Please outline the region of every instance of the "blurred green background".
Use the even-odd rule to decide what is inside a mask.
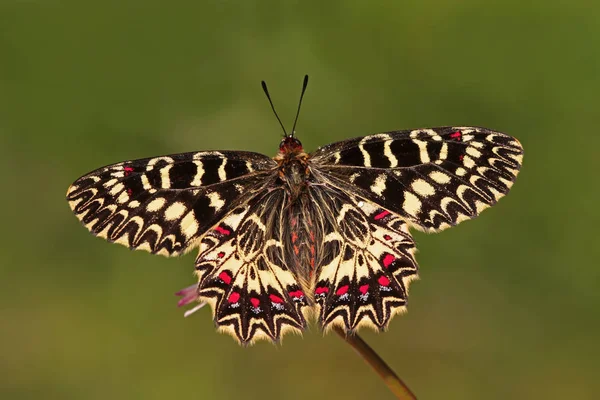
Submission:
[[[593,399],[599,395],[600,356],[599,189],[600,4],[588,1],[304,1],[149,1],[1,0],[0,7],[0,171],[2,182],[0,243],[0,399],[218,399],[393,398],[379,379],[357,355],[335,335],[324,336],[314,327],[300,336],[286,336],[281,347],[263,343],[243,350],[229,337],[215,333],[208,307],[185,320],[173,292],[192,283],[193,255],[173,260],[134,251],[93,238],[72,215],[63,197],[69,184],[79,176],[102,165],[134,158],[205,149],[242,149],[275,155],[281,133],[258,83],[265,78],[284,123],[291,125],[304,73],[312,76],[298,127],[299,136],[308,150],[341,139],[389,130],[446,125],[481,125],[516,135],[525,147],[524,168],[510,195],[478,219],[437,235],[416,234],[422,279],[411,286],[409,314],[394,319],[388,333],[363,335],[422,399]]]

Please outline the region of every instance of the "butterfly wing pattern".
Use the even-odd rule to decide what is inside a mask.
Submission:
[[[393,314],[405,311],[409,282],[417,277],[418,268],[414,256],[416,249],[408,227],[433,232],[442,230],[476,216],[486,208],[494,204],[509,191],[521,167],[523,152],[522,147],[516,139],[502,133],[475,127],[443,127],[438,128],[388,132],[339,142],[318,149],[311,157],[327,187],[336,188],[343,193],[351,193],[340,209],[338,231],[330,234],[331,240],[344,242],[344,250],[329,264],[320,266],[316,287],[322,326],[339,325],[349,332],[363,325],[384,330]]]
[[[269,157],[254,153],[225,151],[188,153],[123,162],[97,169],[76,180],[68,189],[67,200],[78,219],[95,235],[126,246],[132,249],[140,249],[167,256],[180,255],[197,246],[198,239],[210,228],[227,215],[238,203],[242,203],[268,183],[268,171],[277,166]]]
[[[294,273],[285,265],[282,240],[272,228],[281,210],[281,197],[276,193],[263,192],[261,196],[236,209],[215,228],[202,239],[199,256],[196,261],[196,269],[199,279],[198,294],[203,300],[210,303],[214,311],[215,322],[222,331],[230,333],[243,344],[250,343],[260,338],[278,341],[283,331],[302,331],[305,327],[305,320],[301,309],[306,305],[305,298]]]
[[[394,315],[405,311],[409,283],[419,275],[415,256],[416,247],[408,228],[432,232],[442,230],[474,217],[496,202],[509,191],[521,167],[523,151],[519,142],[511,136],[484,128],[470,127],[442,127],[382,133],[330,144],[308,155],[293,134],[283,138],[278,155],[273,158],[250,152],[220,151],[188,153],[124,162],[101,168],[79,178],[68,190],[67,199],[74,213],[92,233],[113,242],[167,256],[182,254],[195,248],[200,250],[195,264],[198,281],[189,299],[210,304],[217,327],[247,345],[260,338],[276,341],[287,331],[301,332],[312,315],[324,330],[336,325],[351,333],[363,326],[384,330]]]

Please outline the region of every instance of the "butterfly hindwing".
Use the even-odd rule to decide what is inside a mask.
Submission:
[[[199,279],[198,292],[201,300],[209,302],[213,308],[214,320],[219,329],[230,334],[241,343],[246,344],[251,343],[257,339],[269,339],[277,342],[285,331],[302,331],[306,323],[301,309],[306,306],[305,297],[299,285],[296,277],[284,262],[283,245],[275,231],[267,229],[278,217],[281,206],[280,193],[274,192],[251,199],[245,206],[236,209],[205,235],[201,242],[200,253],[196,261],[196,268]]]
[[[522,147],[517,140],[502,133],[475,127],[444,127],[436,128],[382,133],[332,144],[316,151],[313,155],[313,160],[328,183],[364,197],[405,218],[411,225],[424,230],[440,230],[476,216],[484,209],[496,203],[511,187],[521,166],[522,158]]]
[[[379,329],[385,329],[394,314],[404,311],[407,299],[409,282],[417,277],[418,268],[414,257],[415,247],[405,220],[366,200],[335,191],[327,191],[330,198],[330,204],[335,204],[337,209],[337,218],[334,229],[324,233],[324,248],[336,247],[335,257],[326,259],[317,267],[314,292],[320,324],[326,329],[337,324],[348,331],[353,331],[364,325]]]
[[[141,249],[164,255],[178,255],[193,248],[196,241],[203,233],[248,196],[268,183],[274,163],[270,158],[256,153],[223,151],[188,153],[129,161],[103,167],[79,178],[68,189],[67,200],[76,215],[91,232],[110,241],[122,244],[133,249]]]

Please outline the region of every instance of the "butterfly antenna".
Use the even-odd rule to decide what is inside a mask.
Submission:
[[[262,88],[266,96],[277,119],[284,132],[284,135],[287,136],[287,133],[285,128],[276,111],[271,98],[265,81],[263,81],[265,80],[261,81]]]
[[[298,119],[301,106],[304,94],[306,90],[308,82],[308,75],[305,75],[302,88],[301,95],[299,101],[297,112],[293,126],[291,136],[294,136],[296,124]]]

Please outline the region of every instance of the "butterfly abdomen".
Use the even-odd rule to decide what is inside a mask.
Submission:
[[[310,304],[313,304],[313,300],[315,268],[319,260],[322,253],[322,242],[318,238],[322,237],[322,222],[311,204],[308,190],[305,192],[285,209],[283,219],[284,221],[282,238],[284,242],[285,255],[286,263],[296,276],[299,283],[307,295]]]

